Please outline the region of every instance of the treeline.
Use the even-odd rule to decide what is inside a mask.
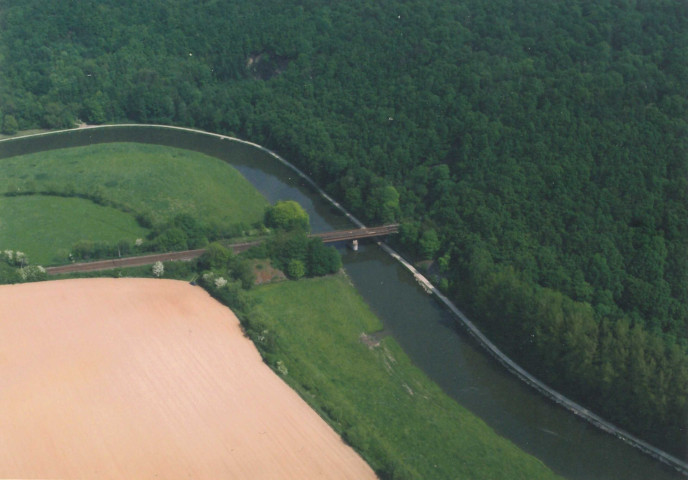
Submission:
[[[407,252],[437,261],[442,287],[476,315],[503,347],[561,390],[674,453],[688,458],[688,421],[685,372],[688,367],[688,105],[685,95],[688,76],[688,11],[682,0],[608,0],[380,1],[219,1],[200,4],[182,0],[139,3],[108,0],[62,3],[0,0],[0,124],[5,134],[20,129],[122,121],[171,123],[242,136],[269,146],[296,163],[357,214],[376,222],[403,220],[402,245]]]
[[[244,231],[242,225],[238,225],[233,228],[220,229],[215,226],[205,225],[188,214],[178,214],[169,221],[156,225],[145,223],[137,215],[137,219],[141,225],[150,228],[150,233],[144,238],[132,240],[124,239],[115,243],[99,241],[82,240],[76,243],[71,250],[69,259],[73,261],[86,261],[98,259],[119,257],[140,254],[146,252],[165,252],[182,251],[206,247],[212,241],[239,235]]]
[[[517,358],[523,367],[557,390],[564,391],[606,419],[642,436],[652,444],[665,446],[679,455],[684,453],[686,423],[688,419],[688,365],[684,349],[677,343],[652,334],[642,324],[634,323],[627,317],[601,317],[589,303],[576,301],[558,291],[531,283],[511,266],[503,267],[495,265],[486,250],[472,253],[472,274],[462,282],[461,302],[473,318],[479,318],[488,336],[513,358]]]

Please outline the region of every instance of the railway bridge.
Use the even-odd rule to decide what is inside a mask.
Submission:
[[[79,272],[95,271],[138,266],[151,265],[158,261],[188,261],[199,257],[205,253],[204,249],[182,251],[113,259],[88,262],[84,262],[46,268],[46,274],[51,275]],[[356,251],[359,239],[384,236],[398,233],[399,227],[398,223],[376,227],[370,227],[346,230],[339,230],[314,234],[309,234],[310,238],[321,238],[324,243],[333,243],[345,241],[350,241]],[[240,253],[263,242],[263,239],[249,242],[238,243],[228,246],[236,253]]]

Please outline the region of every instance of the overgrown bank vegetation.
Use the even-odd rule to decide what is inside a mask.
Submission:
[[[432,1],[333,2],[220,1],[201,6],[184,0],[135,4],[110,1],[63,4],[5,0],[0,9],[0,124],[6,133],[25,128],[71,126],[77,119],[92,123],[127,120],[178,124],[238,135],[267,145],[296,163],[356,213],[375,221],[404,220],[401,243],[408,252],[438,261],[443,288],[468,309],[505,350],[547,382],[629,430],[674,453],[688,457],[688,213],[688,104],[684,92],[688,81],[688,13],[682,0],[640,1]]]

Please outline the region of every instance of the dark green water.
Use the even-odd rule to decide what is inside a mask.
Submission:
[[[386,331],[395,338],[418,366],[458,402],[479,416],[496,431],[541,460],[553,470],[566,478],[585,480],[597,479],[614,480],[685,479],[680,474],[611,436],[600,431],[536,393],[507,372],[479,347],[458,327],[451,314],[423,291],[404,268],[374,245],[365,245],[357,254],[343,249],[345,269],[361,294],[384,323]],[[196,133],[144,127],[120,127],[109,129],[90,129],[0,143],[0,157],[89,144],[122,141],[163,144],[202,152],[225,160],[232,164],[270,200],[291,199],[298,201],[309,212],[314,232],[350,226],[349,222],[292,171],[264,152],[253,147]]]

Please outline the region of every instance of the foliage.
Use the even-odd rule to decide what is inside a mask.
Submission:
[[[234,263],[234,255],[232,251],[218,242],[214,242],[208,245],[205,252],[199,261],[203,268],[208,269],[218,269],[227,268],[230,264],[230,260]]]
[[[6,284],[41,281],[45,280],[47,276],[45,268],[40,265],[33,265],[29,264],[29,258],[24,252],[7,249],[0,251],[0,284]]]
[[[2,121],[2,127],[1,131],[3,134],[12,135],[18,132],[18,125],[16,120],[14,116],[10,115],[5,115]]]
[[[269,206],[265,212],[264,220],[267,227],[288,231],[298,230],[306,232],[310,231],[309,217],[306,211],[295,201],[279,201],[273,206]]]
[[[295,259],[291,259],[287,265],[286,272],[287,276],[292,279],[297,280],[304,276],[306,272],[306,268],[304,264],[301,260]]]
[[[207,248],[205,253],[198,259],[198,267],[199,271],[204,272],[202,278],[206,287],[210,286],[216,289],[220,289],[228,284],[226,278],[230,279],[234,282],[238,282],[238,286],[246,290],[251,289],[255,281],[255,276],[248,260],[236,255],[228,248],[217,242],[213,242]],[[223,279],[218,282],[221,277]]]
[[[162,276],[164,272],[164,266],[162,262],[158,261],[153,264],[152,269],[152,273],[155,277],[159,277],[158,278]]]
[[[307,267],[307,272],[309,276],[320,276],[335,273],[341,269],[342,265],[341,254],[333,247],[324,245],[321,239],[316,237],[309,240],[307,248],[306,261]]]
[[[159,235],[155,239],[156,245],[156,249],[164,252],[175,251],[183,251],[189,249],[186,233],[180,228],[173,227],[173,228],[166,229]]]
[[[313,276],[320,276],[335,273],[340,269],[342,264],[339,252],[333,247],[324,245],[320,237],[308,238],[304,232],[298,230],[290,233],[279,233],[270,237],[266,243],[266,252],[275,267],[286,272],[290,278],[299,278],[304,275]],[[253,253],[254,259],[258,253]],[[294,274],[290,273],[293,267]]]
[[[22,282],[32,282],[46,280],[47,276],[45,268],[39,265],[28,265],[17,270]]]
[[[439,250],[441,246],[439,238],[435,230],[429,229],[423,232],[419,240],[419,244],[418,245],[421,256],[429,259],[434,258],[435,255]]]
[[[599,319],[590,304],[573,300],[560,292],[530,284],[511,267],[501,268],[482,260],[480,278],[465,284],[469,291],[464,292],[472,314],[483,321],[489,335],[510,355],[519,359],[525,368],[534,373],[555,389],[571,391],[607,419],[635,433],[643,434],[651,443],[668,446],[687,445],[688,437],[684,427],[688,414],[688,354],[674,341],[668,341],[651,334],[641,323],[634,323],[627,317]]]
[[[0,284],[10,284],[19,283],[21,280],[17,269],[4,262],[0,262]]]

